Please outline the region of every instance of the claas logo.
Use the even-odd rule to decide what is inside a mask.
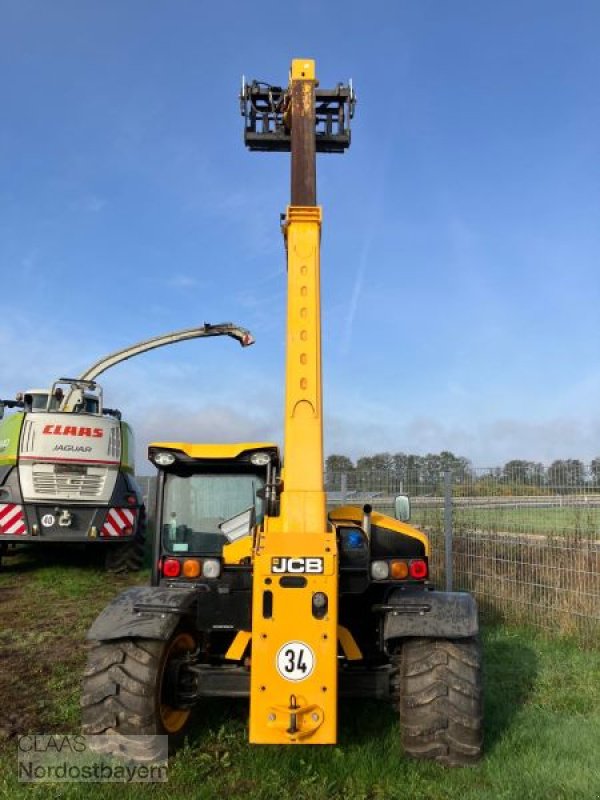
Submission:
[[[104,432],[102,428],[95,428],[75,426],[67,426],[51,424],[46,424],[43,429],[43,434],[50,435],[75,436],[83,437],[100,438],[104,436]]]
[[[324,559],[320,557],[272,557],[272,573],[277,574],[286,573],[301,574],[305,573],[316,574],[323,574],[324,570]]]

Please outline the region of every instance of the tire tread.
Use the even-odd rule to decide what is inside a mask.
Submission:
[[[409,639],[404,642],[392,658],[392,698],[400,717],[401,738],[405,752],[413,758],[431,759],[448,766],[465,766],[474,764],[481,758],[483,741],[483,720],[481,674],[481,649],[478,639]]]

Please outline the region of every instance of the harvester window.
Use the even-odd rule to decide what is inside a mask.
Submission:
[[[162,536],[164,549],[171,553],[220,554],[227,541],[219,528],[220,524],[254,506],[257,522],[261,522],[264,515],[263,501],[257,494],[264,486],[264,481],[256,475],[242,474],[196,474],[185,476],[171,474],[166,477],[163,514]]]
[[[49,394],[46,392],[30,392],[25,395],[26,402],[29,397],[30,399],[30,410],[35,412],[56,411],[59,409],[60,401],[57,397],[53,396],[50,399],[49,408],[48,405],[48,400]]]
[[[32,393],[29,395],[31,398],[31,411],[46,411],[48,399],[48,393]]]
[[[99,411],[99,406],[98,397],[86,396],[84,398],[83,410],[88,413],[97,414]]]

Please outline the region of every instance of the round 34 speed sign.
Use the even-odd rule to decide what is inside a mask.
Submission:
[[[297,682],[301,681],[309,677],[313,672],[316,662],[313,650],[306,643],[299,641],[291,641],[284,644],[279,650],[276,657],[276,667],[279,674],[288,681]]]

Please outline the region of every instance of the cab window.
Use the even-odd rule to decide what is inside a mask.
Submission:
[[[86,396],[84,399],[83,410],[88,413],[97,414],[99,407],[98,399],[95,397]]]
[[[210,555],[219,554],[227,541],[218,526],[252,506],[255,510],[257,522],[261,522],[264,516],[263,503],[257,492],[264,487],[264,481],[256,475],[242,474],[196,474],[188,476],[168,474],[165,481],[162,535],[163,547],[169,552],[175,554],[193,553]]]
[[[47,404],[48,400],[48,393],[43,394],[31,394],[32,402],[32,406],[31,404],[32,411],[46,411]]]

